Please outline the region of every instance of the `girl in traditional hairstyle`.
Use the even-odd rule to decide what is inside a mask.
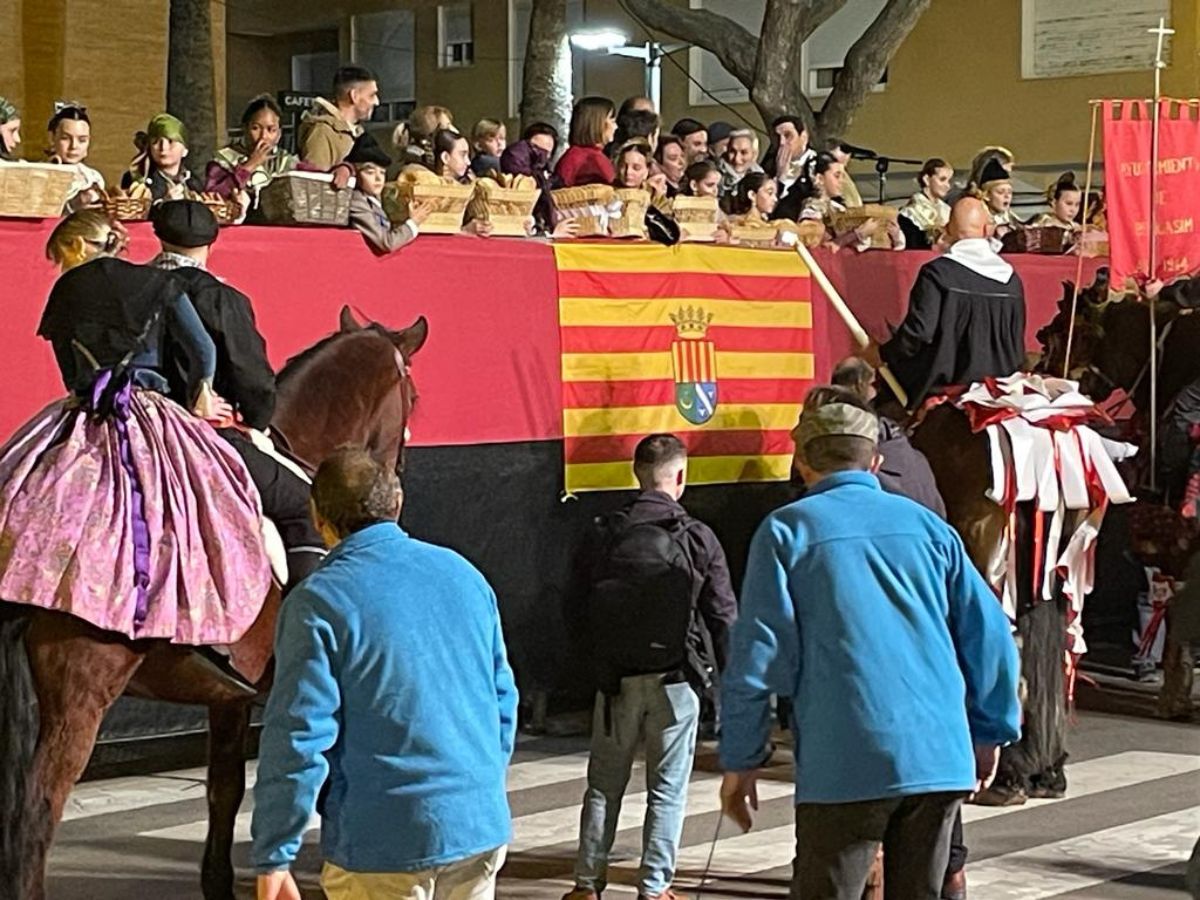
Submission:
[[[833,213],[844,213],[847,208],[841,199],[841,184],[846,176],[844,165],[828,152],[822,152],[816,155],[812,168],[810,193],[803,203],[797,222],[820,221],[825,224],[828,241],[839,246],[853,246],[861,250],[868,249],[877,230],[885,227],[890,239],[891,249],[899,250],[905,247],[904,235],[895,221],[884,222],[872,218],[842,235],[835,234],[832,225]]]
[[[17,107],[5,98],[0,95],[0,159],[11,159],[17,146],[21,143],[20,129],[21,119]]]
[[[689,196],[718,198],[719,194],[721,181],[721,173],[715,162],[709,159],[703,159],[690,164],[684,172],[684,193]]]
[[[470,184],[476,179],[470,169],[470,151],[467,139],[456,131],[441,128],[433,135],[432,150],[434,157],[433,172],[449,183]],[[489,236],[493,230],[490,222],[474,214],[472,205],[468,204],[462,231],[480,236]]]
[[[49,121],[47,128],[50,145],[48,161],[72,168],[75,178],[63,212],[67,213],[97,205],[102,201],[106,185],[102,174],[85,163],[90,147],[90,121],[86,108],[76,103],[56,102],[54,114]]]
[[[138,151],[121,181],[121,189],[128,190],[134,183],[145,183],[155,201],[166,199],[184,199],[188,193],[198,194],[204,192],[204,182],[186,167],[185,162],[188,152],[188,137],[186,127],[182,121],[168,113],[161,113],[151,119],[145,132],[139,132],[134,141]]]
[[[917,177],[919,188],[900,211],[900,225],[905,234],[907,247],[911,249],[929,249],[936,245],[949,220],[950,206],[945,200],[951,189],[954,170],[943,158],[931,158],[924,163]]]
[[[1067,172],[1060,176],[1047,190],[1047,201],[1051,206],[1051,210],[1038,216],[1031,224],[1035,226],[1060,228],[1074,234],[1081,230],[1081,225],[1078,221],[1082,200],[1082,190],[1076,182],[1074,172]]]
[[[1012,211],[1013,190],[1010,173],[998,159],[991,159],[984,167],[979,175],[978,185],[974,192],[986,204],[994,226],[996,238],[1002,238],[1005,233],[1025,225]]]
[[[270,566],[261,541],[261,506],[257,492],[238,454],[202,419],[219,417],[229,407],[211,392],[217,352],[190,301],[169,273],[114,258],[123,243],[96,210],[68,216],[51,234],[46,255],[74,266],[55,283],[37,332],[51,344],[68,396],[42,410],[0,450],[0,597],[74,615],[98,627],[134,639],[164,639],[183,644],[230,644],[254,622],[270,584]],[[168,399],[163,362],[170,341],[187,361],[186,381],[192,412]],[[78,263],[80,249],[89,257]]]
[[[753,219],[764,222],[771,219],[778,202],[778,189],[776,180],[762,171],[746,173],[738,183],[736,192],[731,199],[729,206],[730,214],[744,220]]]
[[[242,135],[230,145],[218,151],[214,159],[207,164],[205,191],[231,199],[241,191],[253,196],[276,177],[296,169],[299,161],[295,155],[279,147],[281,133],[281,109],[269,94],[262,94],[251,100],[241,116]]]

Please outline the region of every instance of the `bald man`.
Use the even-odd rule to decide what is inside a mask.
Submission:
[[[929,394],[950,385],[969,384],[989,376],[1004,377],[1020,370],[1024,357],[1025,303],[1022,282],[1009,263],[1000,257],[990,242],[993,227],[982,201],[966,197],[954,205],[946,233],[952,245],[943,255],[922,266],[911,292],[908,313],[890,341],[880,347],[872,343],[863,356],[874,365],[886,362],[908,394],[910,408],[915,408]]]

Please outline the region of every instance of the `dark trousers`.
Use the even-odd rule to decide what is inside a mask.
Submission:
[[[957,873],[965,868],[969,851],[965,844],[961,808],[961,806],[955,815],[951,832],[947,875]]]
[[[965,793],[956,792],[927,794],[842,804],[801,804],[796,807],[797,856],[791,892],[791,900],[860,900],[880,844],[884,851],[884,887],[886,900],[938,900],[947,869],[951,832]]]
[[[222,434],[240,455],[260,495],[264,514],[275,524],[287,552],[289,575],[288,589],[294,586],[312,571],[325,554],[325,545],[312,520],[309,506],[310,486],[303,480],[273,457],[261,451],[245,436],[233,430],[222,430]]]

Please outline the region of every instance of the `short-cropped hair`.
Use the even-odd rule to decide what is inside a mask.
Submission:
[[[849,435],[829,435],[812,439],[800,449],[805,462],[816,472],[829,473],[850,470],[866,471],[870,469],[877,453],[878,446],[876,442],[864,437]],[[845,387],[831,386],[815,386],[805,397],[804,412],[815,410],[830,404],[845,404],[875,414],[870,405],[855,392]]]
[[[375,81],[376,77],[370,70],[364,67],[355,65],[347,65],[337,69],[334,76],[332,87],[335,100],[346,96],[352,88],[359,84]]]
[[[649,435],[641,440],[636,447],[634,457],[634,471],[641,478],[651,478],[663,467],[678,460],[687,460],[687,449],[681,440],[673,434],[662,433]]]
[[[400,509],[400,485],[398,477],[392,469],[380,463],[362,448],[343,448],[336,451],[322,462],[313,480],[312,501],[318,513],[340,535],[348,535],[375,524],[397,521]]]

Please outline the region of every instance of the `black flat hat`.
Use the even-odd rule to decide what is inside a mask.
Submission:
[[[164,243],[185,248],[209,246],[215,242],[219,229],[216,217],[204,203],[192,200],[172,200],[159,203],[152,207],[150,217],[155,235]]]

